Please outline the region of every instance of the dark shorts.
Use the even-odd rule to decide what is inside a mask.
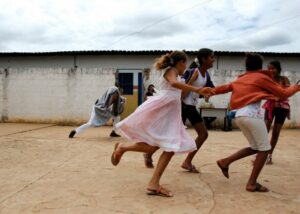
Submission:
[[[200,115],[195,106],[189,105],[185,105],[187,104],[182,103],[182,119],[185,124],[186,119],[188,119],[191,123],[193,126],[198,123],[203,122],[203,118]]]
[[[288,115],[289,111],[288,109],[278,108],[274,108],[272,114],[272,119],[271,121],[273,121],[275,117],[275,123],[282,125],[283,125],[285,120]],[[270,119],[268,117],[268,111],[266,108],[265,113],[265,120],[266,120],[270,121]]]

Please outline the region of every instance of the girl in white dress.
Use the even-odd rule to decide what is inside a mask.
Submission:
[[[206,95],[212,94],[212,89],[208,88],[199,88],[183,83],[180,77],[186,68],[187,61],[187,57],[185,53],[180,51],[175,51],[161,57],[156,61],[155,66],[157,70],[161,70],[163,74],[160,80],[161,92],[156,96],[150,97],[147,101],[137,108],[135,112],[116,125],[118,131],[128,138],[137,143],[131,144],[117,143],[111,158],[112,164],[117,166],[123,154],[128,151],[132,151],[150,153],[154,151],[159,147],[163,150],[151,179],[147,188],[148,194],[169,197],[174,196],[170,191],[162,187],[159,182],[163,173],[174,153],[186,153],[196,150],[196,145],[194,140],[187,133],[182,122],[181,115],[181,90],[192,91],[199,94]]]

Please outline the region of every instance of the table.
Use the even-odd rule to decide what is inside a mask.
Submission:
[[[227,130],[227,110],[228,112],[227,108],[199,108],[199,112],[202,118],[203,117],[213,117],[222,118],[224,119],[224,123],[223,130]]]

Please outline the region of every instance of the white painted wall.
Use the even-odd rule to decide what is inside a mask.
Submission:
[[[242,71],[245,70],[245,57],[241,56],[219,56],[221,57],[216,57],[216,60],[214,64],[214,69]],[[300,72],[300,58],[298,57],[264,57],[264,63],[263,68],[267,68],[269,62],[273,60],[280,60],[283,71],[296,71]]]
[[[135,69],[150,68],[154,65],[155,58],[159,57],[159,55],[89,55],[69,56],[32,56],[6,57],[0,56],[0,68],[73,68],[76,64],[78,68],[102,68]],[[235,70],[244,70],[244,56],[217,56],[214,66],[214,69]],[[282,65],[283,70],[290,71],[299,71],[300,63],[300,57],[288,57],[283,56],[279,57],[264,57],[264,67],[266,68],[269,61],[276,59],[280,61]],[[193,60],[194,56],[189,56],[190,63]]]
[[[20,56],[18,57],[0,57],[0,68],[70,68],[74,67],[74,57],[72,56]]]
[[[159,56],[143,55],[131,55],[127,56],[121,55],[81,55],[79,56],[33,56],[5,57],[0,57],[0,68],[28,68],[26,67],[35,68],[73,68],[76,64],[78,68],[101,68],[105,69],[108,68],[131,69],[139,69],[147,67],[151,67],[154,62],[154,59]]]
[[[0,94],[1,103],[0,108],[1,118],[11,122],[16,121],[43,122],[51,123],[51,122],[63,124],[78,123],[78,124],[88,120],[94,103],[105,91],[109,87],[115,84],[115,80],[114,69],[76,69],[78,70],[55,68],[56,69],[42,68],[28,68],[26,69],[9,69],[9,73],[5,76],[5,72],[1,68],[1,81]]]
[[[90,56],[86,55],[88,56],[77,56],[77,60],[76,60],[78,68],[79,67],[89,68],[93,67],[110,68],[112,67],[120,69],[141,69],[151,67],[154,61],[154,59],[158,56],[149,56],[145,55],[137,56],[128,56],[116,55],[94,56]]]

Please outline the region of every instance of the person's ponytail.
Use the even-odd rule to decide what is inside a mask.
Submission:
[[[161,70],[166,68],[168,67],[172,67],[176,66],[176,64],[180,61],[186,61],[187,59],[187,55],[182,51],[173,51],[173,52],[162,55],[161,57],[156,59],[155,66],[155,67],[157,70]]]
[[[168,67],[172,67],[174,65],[174,61],[171,57],[171,55],[172,54],[168,53],[164,55],[163,55],[159,58],[156,60],[155,67],[157,70],[161,70],[166,68]]]

